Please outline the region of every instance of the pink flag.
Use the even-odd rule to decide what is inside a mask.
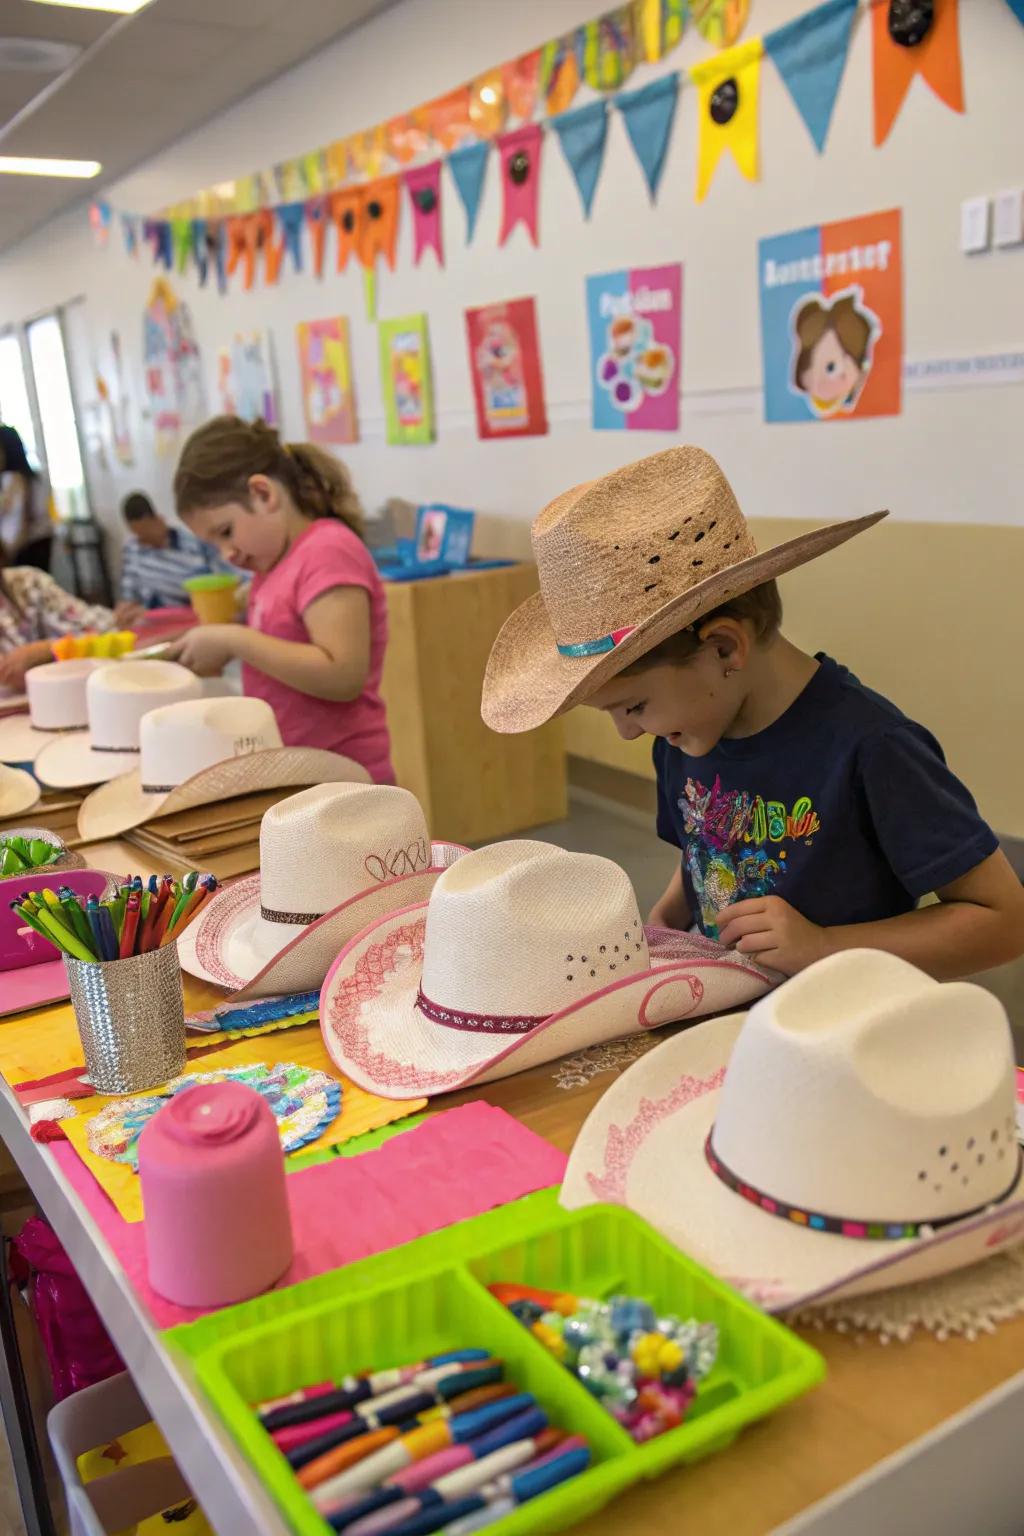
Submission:
[[[540,124],[532,123],[500,136],[497,141],[501,158],[503,195],[503,218],[498,244],[504,244],[512,230],[520,222],[525,223],[534,244],[538,244],[539,173],[543,130]]]
[[[404,179],[408,189],[413,212],[414,237],[415,241],[414,262],[418,265],[422,255],[427,249],[434,249],[439,265],[444,265],[443,255],[441,217],[440,160],[404,172]]]

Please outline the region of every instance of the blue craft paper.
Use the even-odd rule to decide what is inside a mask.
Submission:
[[[305,202],[294,202],[280,206],[276,209],[287,252],[291,258],[296,272],[302,271],[302,236],[305,220]]]
[[[853,25],[858,9],[858,0],[826,0],[825,4],[764,36],[764,44],[806,125],[819,153],[823,152],[848,53]]]
[[[490,146],[488,141],[465,146],[449,155],[448,162],[455,184],[466,213],[467,223],[466,241],[470,243],[474,235]]]
[[[623,117],[628,134],[647,183],[652,200],[656,197],[675,114],[679,87],[678,72],[663,77],[638,90],[619,93],[614,99]]]
[[[585,217],[589,218],[603,162],[607,132],[607,103],[602,100],[554,117],[550,121],[558,134],[563,152],[575,179],[580,195]]]

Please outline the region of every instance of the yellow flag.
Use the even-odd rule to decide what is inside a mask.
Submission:
[[[743,176],[750,180],[758,180],[759,171],[758,122],[759,77],[763,46],[762,38],[755,38],[691,67],[690,76],[698,91],[698,144],[696,202],[703,201],[723,152],[728,146]]]

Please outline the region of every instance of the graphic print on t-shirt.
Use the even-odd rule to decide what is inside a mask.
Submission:
[[[718,918],[722,909],[734,903],[773,892],[786,870],[787,850],[781,846],[784,842],[809,841],[821,826],[809,796],[800,796],[788,813],[785,804],[744,790],[724,790],[717,775],[710,790],[698,780],[688,778],[678,804],[684,818],[686,867],[700,907],[700,926],[707,936],[718,939]]]

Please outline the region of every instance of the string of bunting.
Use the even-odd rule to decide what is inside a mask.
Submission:
[[[251,290],[261,270],[264,284],[275,285],[287,267],[301,272],[307,255],[318,278],[325,270],[328,231],[333,229],[336,269],[343,273],[353,256],[364,270],[370,292],[379,257],[393,270],[402,201],[407,197],[413,223],[415,264],[430,252],[442,266],[442,158],[466,215],[466,242],[472,242],[492,147],[497,153],[503,200],[499,245],[521,224],[537,245],[540,167],[546,126],[553,130],[578,189],[584,218],[590,216],[603,164],[611,107],[619,113],[652,200],[658,195],[681,88],[693,87],[697,103],[697,202],[704,201],[725,152],[751,182],[759,177],[759,102],[763,59],[772,62],[819,153],[823,153],[857,18],[868,12],[872,48],[874,144],[883,145],[918,73],[953,111],[964,112],[957,0],[827,0],[773,32],[739,41],[748,11],[748,0],[631,0],[573,32],[494,69],[425,106],[239,181],[213,188],[156,218],[116,211],[105,201],[93,202],[88,215],[98,242],[107,244],[116,223],[129,256],[148,246],[155,266],[183,272],[193,264],[201,287],[212,279],[222,293],[236,275]],[[688,18],[720,51],[686,70],[666,74],[637,89],[622,89],[639,63],[658,63],[680,43]],[[595,101],[572,107],[583,84],[603,94]],[[1024,0],[1008,0],[1018,16]]]

